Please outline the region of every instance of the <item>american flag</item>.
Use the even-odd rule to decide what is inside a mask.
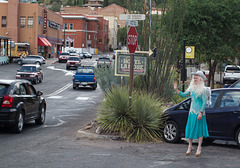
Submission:
[[[67,38],[71,44],[73,42],[73,38],[72,40],[69,36]]]

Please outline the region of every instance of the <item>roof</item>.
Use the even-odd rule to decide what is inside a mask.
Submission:
[[[18,79],[14,80],[4,79],[0,79],[0,84],[5,84],[9,85],[19,82],[24,82],[22,81],[26,82],[26,80],[16,80]],[[28,81],[27,80],[27,82],[28,82]]]

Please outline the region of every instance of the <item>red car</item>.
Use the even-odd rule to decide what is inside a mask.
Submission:
[[[25,79],[31,82],[32,83],[36,84],[37,83],[42,83],[43,79],[43,74],[42,70],[40,66],[35,64],[26,64],[24,65],[18,70],[16,75],[16,79]]]
[[[58,60],[60,64],[62,62],[67,62],[68,59],[70,55],[70,53],[66,52],[61,52],[61,53]]]
[[[77,56],[73,56],[75,57],[69,57],[67,63],[66,64],[66,68],[67,70],[71,68],[75,68],[76,70],[80,65],[81,67],[81,61],[79,57]]]

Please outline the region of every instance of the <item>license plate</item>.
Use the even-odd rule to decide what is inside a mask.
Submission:
[[[83,85],[87,85],[87,83],[85,82],[80,83]]]

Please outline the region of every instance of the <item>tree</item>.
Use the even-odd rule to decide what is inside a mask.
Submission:
[[[234,61],[235,57],[239,57],[240,36],[239,32],[240,28],[240,0],[199,0],[187,0],[186,3],[186,12],[184,20],[184,38],[188,40],[188,44],[195,45],[197,51],[200,55],[201,62],[208,62],[209,66],[209,79],[208,84],[214,89],[214,75],[218,64],[231,60]]]

